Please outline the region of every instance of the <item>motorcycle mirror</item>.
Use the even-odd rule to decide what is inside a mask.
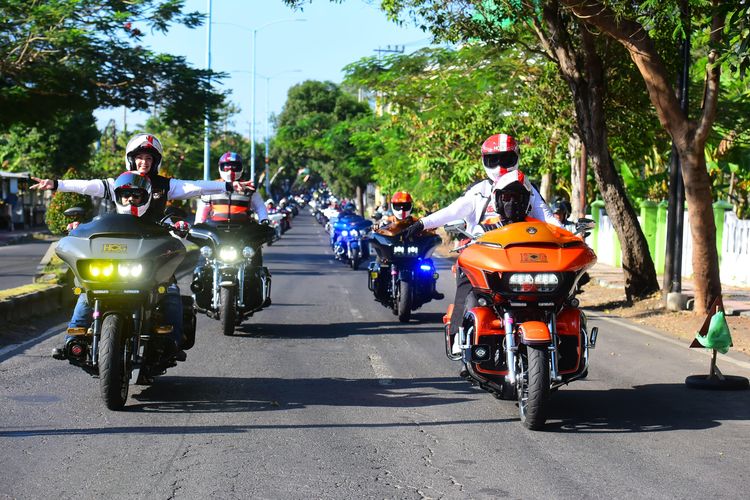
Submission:
[[[575,232],[577,234],[583,233],[592,230],[595,226],[595,221],[591,219],[584,218],[580,218],[576,223]]]
[[[85,213],[85,209],[81,207],[72,207],[67,209],[62,213],[67,217],[72,217],[70,218],[80,219],[84,217]]]
[[[444,230],[451,236],[454,237],[463,236],[472,239],[472,240],[476,238],[476,236],[471,234],[466,231],[467,223],[463,220],[458,220],[447,224],[443,226]]]

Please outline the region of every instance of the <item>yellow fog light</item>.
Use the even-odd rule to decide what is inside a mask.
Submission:
[[[370,274],[370,276],[372,279],[376,279],[378,276],[378,272],[374,271],[373,270]]]
[[[113,274],[114,270],[114,266],[112,263],[108,263],[103,267],[102,271],[102,275],[105,277],[109,277]]]
[[[162,285],[158,287],[157,290],[159,294],[163,294],[166,293],[166,287]]]
[[[77,296],[81,294],[82,293],[82,289],[79,287],[74,287],[73,290],[73,294]]]
[[[91,263],[89,266],[89,271],[91,276],[95,278],[99,276],[101,273],[101,269],[98,263]]]

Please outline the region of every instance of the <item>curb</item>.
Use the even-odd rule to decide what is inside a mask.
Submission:
[[[65,292],[68,288],[61,285],[53,285],[47,289],[15,296],[4,300],[0,300],[0,320],[11,322],[18,322],[34,316],[39,316],[47,314],[72,305],[72,302]]]

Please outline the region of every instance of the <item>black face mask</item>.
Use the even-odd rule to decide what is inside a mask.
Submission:
[[[529,199],[529,195],[522,192],[514,191],[497,191],[495,194],[495,207],[498,215],[502,223],[506,224],[523,221],[526,217]]]

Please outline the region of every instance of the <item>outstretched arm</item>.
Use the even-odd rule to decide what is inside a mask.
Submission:
[[[264,203],[260,195],[256,192],[254,192],[251,198],[251,202],[253,211],[257,214],[259,222],[263,220],[268,219],[268,213]]]
[[[170,179],[170,187],[168,195],[168,199],[188,199],[204,195],[219,194],[226,192],[241,192],[248,187],[254,189],[253,185],[251,181],[236,181],[232,182],[192,180],[188,181],[176,179]]]
[[[95,180],[61,180],[43,179],[32,177],[36,184],[31,185],[29,188],[41,191],[48,190],[56,190],[62,192],[71,192],[96,197],[104,197],[107,189],[108,184],[112,184],[111,179],[103,180],[99,179]]]
[[[536,188],[532,186],[531,201],[530,199],[531,208],[529,216],[536,219],[559,227],[563,227],[559,220],[555,217],[541,195]]]

